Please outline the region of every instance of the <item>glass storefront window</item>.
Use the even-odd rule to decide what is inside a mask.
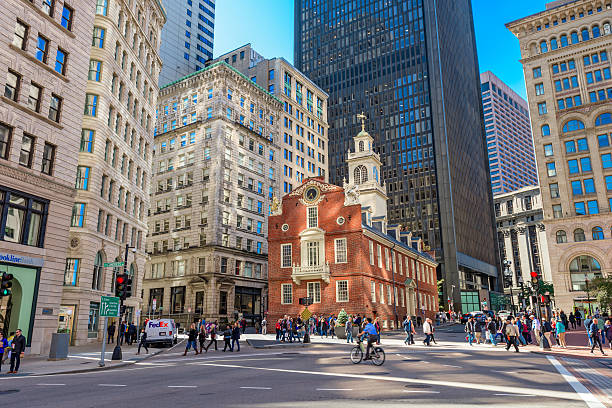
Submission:
[[[43,243],[42,231],[46,221],[47,203],[38,201],[23,194],[16,193],[11,191],[0,191],[0,240],[32,246],[42,247]],[[6,205],[8,207],[5,218],[1,216],[4,214],[2,210]]]
[[[98,334],[99,320],[99,312],[100,304],[96,302],[90,302],[89,314],[88,319],[88,338],[97,338]]]

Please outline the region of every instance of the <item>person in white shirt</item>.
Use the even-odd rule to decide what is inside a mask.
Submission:
[[[536,345],[539,345],[540,341],[541,329],[541,324],[539,320],[533,315],[531,315],[530,318],[532,321],[532,330],[534,334],[534,339],[536,343]]]
[[[425,345],[430,346],[431,338],[433,331],[432,321],[430,318],[426,318],[424,323],[423,326],[423,331],[425,335],[425,339],[423,342]]]

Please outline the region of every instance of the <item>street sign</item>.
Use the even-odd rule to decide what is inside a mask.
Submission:
[[[119,298],[115,297],[105,296],[101,296],[100,313],[100,317],[119,317],[120,306],[120,302]]]
[[[117,262],[106,262],[102,265],[105,267],[121,267],[125,265],[125,262],[121,261]]]
[[[312,315],[312,311],[311,313],[308,308],[305,308],[303,312],[301,313],[301,317],[303,321],[309,320]]]

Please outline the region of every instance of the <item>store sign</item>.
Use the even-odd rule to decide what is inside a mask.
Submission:
[[[15,264],[23,265],[27,265],[37,267],[42,267],[45,261],[41,258],[37,258],[12,254],[0,252],[0,262],[7,262]]]

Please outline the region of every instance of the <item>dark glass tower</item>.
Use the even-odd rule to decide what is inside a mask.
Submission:
[[[491,306],[489,292],[498,289],[495,225],[483,123],[479,73],[470,0],[295,0],[295,65],[329,94],[329,181],[339,184],[348,177],[346,161],[351,137],[359,131],[356,115],[363,111],[368,117],[368,130],[376,139],[375,144],[383,161],[383,176],[387,184],[389,222],[401,224],[421,237],[434,250],[441,265],[438,276],[445,279],[444,299],[453,298],[455,310],[479,310],[485,298]]]

